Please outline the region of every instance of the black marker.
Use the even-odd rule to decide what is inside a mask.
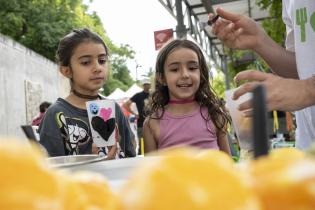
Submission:
[[[218,20],[220,16],[218,15],[214,16],[211,20],[207,20],[209,21],[207,22],[209,26],[211,26]]]

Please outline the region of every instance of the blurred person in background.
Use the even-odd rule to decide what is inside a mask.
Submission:
[[[143,138],[143,123],[145,118],[144,113],[144,108],[148,101],[151,85],[150,81],[148,80],[143,80],[142,84],[143,86],[143,91],[139,92],[134,95],[126,102],[123,105],[124,108],[136,117],[137,121],[137,133],[139,146],[141,138]],[[138,111],[138,113],[134,112],[131,107],[132,103],[135,103]],[[139,148],[139,154],[141,152]]]
[[[39,126],[42,120],[43,119],[46,112],[48,108],[51,104],[50,102],[45,101],[41,103],[39,107],[39,111],[40,111],[38,115],[33,119],[31,125],[35,126]]]

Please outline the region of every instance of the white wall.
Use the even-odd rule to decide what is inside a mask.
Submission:
[[[69,93],[69,81],[60,74],[56,64],[7,37],[0,34],[0,124],[0,136],[16,136],[25,138],[19,125],[29,124],[31,119],[38,113],[38,106],[43,101],[55,102],[58,97],[63,97]],[[28,84],[29,88],[26,88],[26,83]]]

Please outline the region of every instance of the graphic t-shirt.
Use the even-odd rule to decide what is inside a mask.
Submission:
[[[40,142],[46,149],[50,156],[76,155],[79,154],[92,154],[92,137],[88,119],[88,115],[86,110],[75,107],[63,99],[59,98],[54,104],[49,107],[39,128],[40,136]],[[134,137],[130,128],[127,120],[123,115],[118,104],[115,104],[115,115],[119,133],[119,144],[122,151],[121,157],[135,157],[135,151],[130,140]]]
[[[315,0],[283,0],[283,19],[286,26],[287,33],[286,48],[290,51],[294,51],[296,56],[296,60],[299,77],[303,80],[310,77],[315,74]],[[297,124],[296,137],[296,146],[301,149],[307,149],[313,141],[315,143],[315,106],[312,106],[296,112],[296,120]]]

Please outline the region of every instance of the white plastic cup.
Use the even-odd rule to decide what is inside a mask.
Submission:
[[[232,124],[234,128],[234,130],[239,141],[240,147],[242,150],[246,150],[249,151],[253,150],[252,126],[252,117],[245,117],[243,113],[247,111],[242,111],[238,110],[239,105],[244,102],[251,99],[252,97],[252,93],[247,93],[243,95],[236,100],[232,99],[234,91],[238,88],[236,88],[225,91],[226,101],[226,108],[228,109],[232,119]]]

